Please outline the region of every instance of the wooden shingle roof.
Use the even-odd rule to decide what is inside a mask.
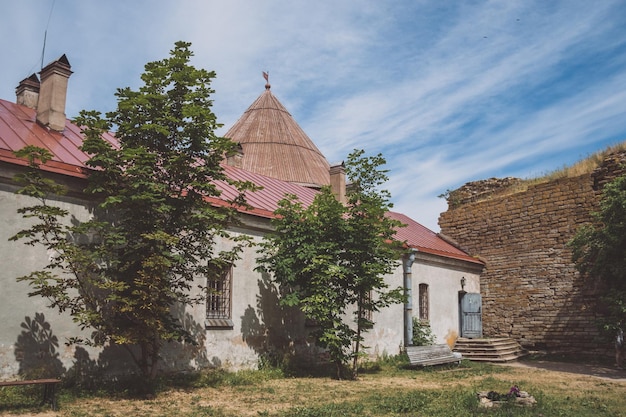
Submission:
[[[270,86],[266,84],[266,89],[252,104],[224,136],[240,144],[243,151],[242,163],[241,167],[246,170],[286,181],[316,188],[330,183],[329,164],[324,156],[287,110],[270,91]]]

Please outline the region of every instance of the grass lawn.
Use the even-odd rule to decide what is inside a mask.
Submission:
[[[86,392],[63,387],[58,396],[60,409],[56,414],[38,405],[40,391],[25,387],[0,389],[0,415],[75,416],[219,416],[327,417],[332,416],[501,416],[626,416],[626,382],[611,381],[583,375],[526,368],[473,363],[465,360],[461,365],[422,369],[407,369],[397,359],[366,365],[357,381],[340,381],[322,376],[288,376],[278,370],[245,371],[234,373],[215,371],[199,375],[161,381],[154,395],[138,398],[129,391],[120,388]],[[505,394],[515,385],[534,396],[538,403],[530,409],[506,404],[498,409],[479,408],[476,396],[477,391],[494,391]]]

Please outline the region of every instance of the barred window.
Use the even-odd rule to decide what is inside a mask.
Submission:
[[[364,295],[362,303],[362,304],[364,308],[360,311],[360,318],[365,320],[369,322],[372,322],[373,318],[373,312],[371,308],[372,302],[372,293],[371,291]],[[372,328],[371,324],[365,327],[370,328]]]
[[[429,288],[428,284],[419,284],[419,318],[422,320],[429,320]]]
[[[217,273],[207,279],[207,288],[206,311],[207,327],[229,328],[233,328],[232,315],[232,292],[231,294],[233,269],[232,264],[222,270],[221,273]]]

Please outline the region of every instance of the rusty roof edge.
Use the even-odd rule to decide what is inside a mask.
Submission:
[[[51,160],[39,167],[44,171],[60,174],[68,175],[74,177],[83,178],[87,178],[89,170],[84,167],[52,160]],[[5,149],[0,149],[0,160],[9,163],[22,166],[28,166],[28,161],[25,159],[16,157],[12,152]]]
[[[441,250],[426,247],[418,245],[406,245],[411,249],[415,249],[419,252],[426,253],[443,257],[464,261],[478,265],[484,266],[486,264],[479,259],[468,255],[457,254]]]

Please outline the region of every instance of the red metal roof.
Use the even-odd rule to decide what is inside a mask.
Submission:
[[[79,149],[82,142],[82,135],[79,128],[68,120],[62,133],[47,129],[36,122],[36,114],[35,110],[0,99],[0,160],[25,166],[27,161],[16,159],[12,153],[28,145],[32,145],[49,150],[53,156],[52,160],[46,165],[45,169],[52,172],[74,176],[85,177],[86,175],[84,162],[90,157]],[[115,138],[107,133],[104,137],[112,143],[116,144]]]
[[[283,199],[286,195],[291,194],[296,195],[299,201],[306,207],[312,203],[318,191],[309,188],[251,172],[228,165],[224,165],[225,172],[229,178],[239,181],[249,181],[263,188],[257,191],[247,191],[245,194],[247,203],[253,207],[253,210],[246,212],[269,218],[275,217],[274,212],[278,207],[278,202]],[[222,196],[227,199],[236,198],[237,192],[234,187],[220,181],[218,187],[222,192]]]
[[[484,264],[479,260],[470,256],[463,251],[457,248],[440,237],[434,232],[407,216],[403,214],[389,211],[388,216],[403,223],[407,226],[398,229],[395,236],[397,240],[405,242],[410,248],[414,248],[421,252],[467,261],[478,264]]]
[[[47,129],[36,122],[35,110],[0,99],[0,160],[11,163],[21,165],[28,164],[25,160],[16,158],[12,153],[27,145],[31,145],[47,149],[52,153],[53,159],[41,168],[50,172],[85,178],[88,171],[84,164],[90,157],[79,149],[82,143],[83,137],[79,127],[67,119],[65,128],[62,133]],[[312,202],[317,192],[309,188],[250,172],[226,165],[224,167],[229,178],[242,181],[250,181],[261,187],[260,191],[246,192],[246,199],[253,209],[246,212],[268,218],[274,217],[273,213],[278,207],[278,202],[288,194],[296,195],[305,206]],[[220,180],[218,185],[223,194],[224,199],[231,199],[237,196],[235,188]],[[115,146],[119,146],[113,134],[107,133],[104,138]]]
[[[60,133],[45,128],[36,122],[35,110],[0,99],[0,161],[26,166],[26,161],[16,158],[12,152],[20,149],[29,144],[47,149],[52,153],[53,159],[41,168],[56,173],[76,177],[85,178],[88,173],[85,163],[90,157],[79,149],[83,138],[79,127],[67,119],[64,131]],[[224,165],[227,176],[235,180],[249,181],[261,187],[258,191],[246,192],[247,203],[253,208],[240,211],[264,218],[275,218],[274,212],[278,207],[278,202],[288,194],[296,195],[305,207],[312,203],[318,191],[293,183],[270,177],[232,166]],[[389,216],[408,225],[399,229],[396,235],[397,239],[405,241],[409,247],[431,254],[482,264],[478,259],[473,258],[442,239],[433,232],[403,214],[390,212]],[[236,196],[236,189],[220,180],[217,187],[222,191],[224,199],[230,199]],[[116,138],[108,133],[103,137],[117,147]],[[223,200],[211,199],[216,204],[224,204]]]

